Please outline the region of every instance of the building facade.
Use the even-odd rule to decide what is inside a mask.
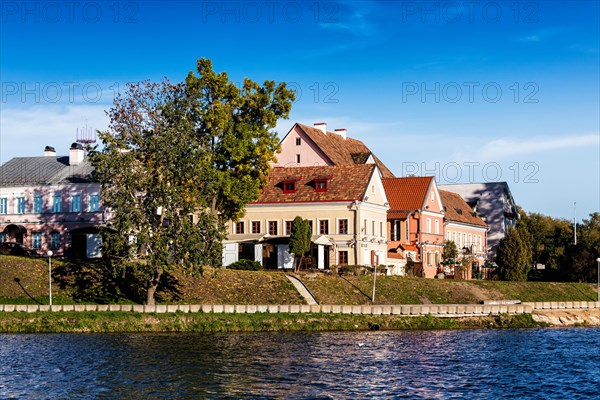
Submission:
[[[393,173],[377,158],[363,142],[347,137],[347,129],[335,129],[335,132],[327,132],[327,123],[317,123],[310,127],[296,122],[280,143],[281,149],[276,155],[278,161],[272,165],[276,167],[295,167],[318,166],[376,164],[382,177],[394,177]]]
[[[57,256],[69,255],[76,257],[99,257],[101,240],[98,228],[106,220],[100,198],[101,186],[91,178],[92,169],[80,144],[74,143],[69,150],[69,156],[57,156],[54,148],[47,146],[42,157],[25,157],[13,158],[0,167],[0,241],[18,242],[38,251],[40,255],[46,254],[49,249]]]
[[[388,251],[392,253],[400,253],[406,260],[406,267],[411,268],[415,275],[430,278],[436,277],[442,258],[444,239],[444,207],[434,177],[405,177],[403,178],[384,178],[383,183],[390,206],[387,217],[387,226],[389,237]]]
[[[442,190],[439,191],[444,207],[444,224],[445,240],[454,242],[457,248],[458,254],[457,262],[461,262],[466,258],[471,261],[466,268],[460,268],[460,274],[459,278],[465,279],[482,278],[487,278],[487,274],[488,270],[484,269],[487,251],[486,247],[488,226],[480,217],[458,194]],[[443,272],[447,275],[455,276],[455,269],[453,265],[445,265]]]
[[[375,265],[386,264],[387,237],[386,224],[387,200],[378,168],[375,164],[360,164],[356,165],[300,167],[285,168],[277,167],[272,169],[268,183],[257,201],[247,205],[244,216],[237,221],[228,221],[228,237],[224,244],[223,264],[228,265],[242,258],[252,259],[260,262],[268,269],[292,269],[295,261],[289,251],[289,238],[294,218],[298,216],[309,221],[312,228],[312,249],[302,268],[326,269],[333,265]]]
[[[507,182],[489,182],[485,183],[459,184],[440,185],[441,189],[460,195],[481,218],[489,227],[487,234],[487,260],[494,261],[499,243],[506,235],[509,229],[515,225],[519,216],[518,209],[512,195]]]

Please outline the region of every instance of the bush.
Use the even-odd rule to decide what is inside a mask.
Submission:
[[[255,271],[262,270],[263,268],[262,264],[259,262],[252,260],[246,259],[242,259],[238,261],[233,263],[226,267],[229,269],[236,270],[248,270]]]

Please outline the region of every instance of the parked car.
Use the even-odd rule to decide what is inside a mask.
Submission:
[[[13,242],[0,242],[0,254],[5,255],[11,255],[33,257],[40,256],[40,254],[33,249],[29,248],[21,243]]]

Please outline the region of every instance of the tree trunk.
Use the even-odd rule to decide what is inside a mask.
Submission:
[[[153,306],[155,305],[155,294],[160,280],[161,274],[161,270],[157,268],[154,272],[154,275],[149,283],[147,290],[146,301],[146,305]]]

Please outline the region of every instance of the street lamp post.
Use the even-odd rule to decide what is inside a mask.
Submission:
[[[376,285],[377,265],[375,265],[374,268],[374,275],[373,286],[372,301],[373,305],[375,303],[375,299]]]
[[[48,250],[47,253],[48,257],[48,261],[49,281],[49,303],[51,307],[52,305],[52,283],[51,268],[52,270],[51,262],[51,258],[53,254],[52,250]]]
[[[598,265],[598,276],[597,285],[598,299],[597,299],[600,304],[600,258],[599,256],[596,260]]]

